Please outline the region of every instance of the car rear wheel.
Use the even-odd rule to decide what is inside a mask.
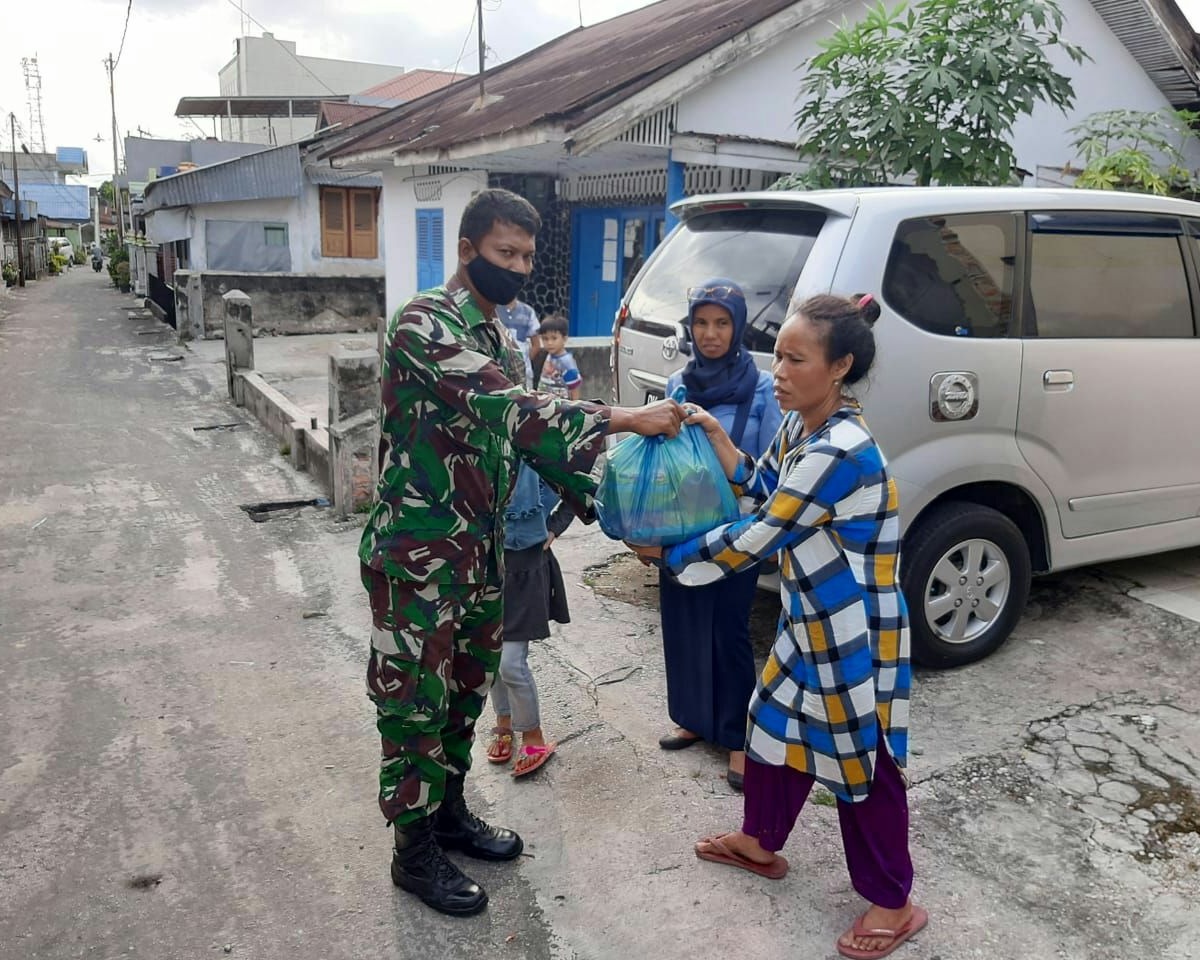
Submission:
[[[926,666],[944,668],[966,665],[990,655],[1008,638],[1024,611],[1030,587],[1031,567],[1029,548],[1019,528],[1000,511],[973,503],[951,502],[937,506],[920,518],[904,539],[901,579],[910,614],[913,659]]]

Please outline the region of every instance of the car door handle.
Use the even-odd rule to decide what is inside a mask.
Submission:
[[[1074,375],[1072,371],[1068,370],[1049,370],[1044,372],[1043,379],[1044,387],[1048,390],[1068,390],[1072,388],[1074,383]]]

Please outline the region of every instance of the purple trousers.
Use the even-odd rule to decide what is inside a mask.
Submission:
[[[875,777],[868,797],[856,803],[836,800],[846,861],[854,889],[870,903],[889,909],[899,909],[907,903],[913,880],[913,870],[908,847],[908,813],[905,783],[887,749],[881,746],[876,755]],[[744,833],[757,839],[765,850],[776,852],[782,849],[815,782],[813,777],[786,766],[764,765],[747,757],[744,782]]]

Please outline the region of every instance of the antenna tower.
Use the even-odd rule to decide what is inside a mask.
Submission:
[[[21,59],[26,89],[29,118],[29,147],[33,151],[42,153],[46,152],[41,91],[42,82],[36,55]]]

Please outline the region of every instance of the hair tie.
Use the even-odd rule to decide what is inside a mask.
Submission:
[[[873,294],[867,293],[858,301],[857,308],[861,311],[871,303],[874,299]]]

